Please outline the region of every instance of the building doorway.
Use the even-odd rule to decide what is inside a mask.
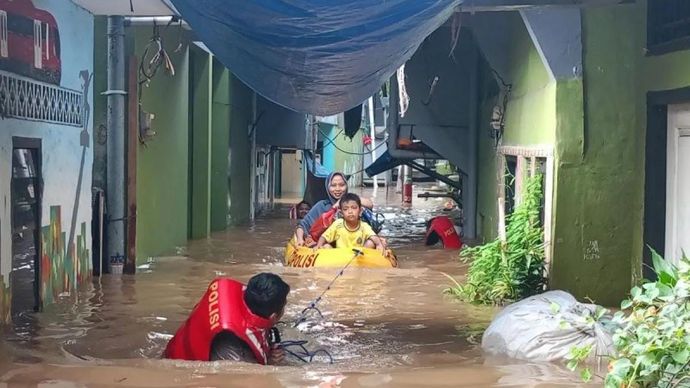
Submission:
[[[688,194],[690,190],[690,169],[686,166],[690,166],[690,103],[681,105],[669,105],[668,110],[666,168],[667,166],[666,193],[666,215],[665,258],[677,265],[684,252],[690,254],[690,198]]]
[[[41,188],[40,139],[13,138],[11,192],[12,246],[12,269],[10,274],[11,296],[12,294],[11,309],[13,320],[18,321],[25,312],[38,311],[40,306],[39,279]]]

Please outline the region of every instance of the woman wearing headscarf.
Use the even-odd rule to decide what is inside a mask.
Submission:
[[[328,198],[317,202],[299,223],[295,232],[295,243],[298,247],[306,245],[313,246],[323,232],[335,218],[335,214],[338,207],[340,198],[348,191],[348,186],[346,178],[344,174],[340,172],[330,173],[325,181],[326,191],[328,194]],[[371,201],[363,198],[362,201],[363,206],[370,208],[374,206]]]

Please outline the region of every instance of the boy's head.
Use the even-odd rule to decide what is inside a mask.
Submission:
[[[356,222],[360,220],[361,215],[362,211],[361,206],[361,201],[359,196],[353,193],[346,193],[341,197],[340,202],[340,209],[344,219],[348,222]]]
[[[287,296],[290,291],[289,285],[282,280],[279,276],[271,273],[261,273],[252,277],[247,284],[245,292],[244,299],[250,311],[259,316],[270,320],[274,323],[280,320],[284,312],[284,309],[287,302]]]

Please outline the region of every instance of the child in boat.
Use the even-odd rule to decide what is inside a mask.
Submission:
[[[363,211],[360,198],[356,194],[350,193],[345,193],[340,200],[340,210],[342,217],[332,223],[320,237],[315,249],[324,247],[349,248],[356,247],[375,248],[384,254],[385,248],[384,243],[367,223],[361,221],[362,210]]]
[[[289,215],[290,219],[294,219],[301,220],[308,214],[311,209],[311,205],[306,201],[302,200],[302,201],[295,205],[290,209]]]

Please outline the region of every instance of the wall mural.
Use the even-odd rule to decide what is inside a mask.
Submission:
[[[50,224],[41,228],[41,236],[42,252],[40,262],[40,268],[41,296],[43,304],[50,304],[62,296],[68,295],[81,283],[89,278],[91,274],[91,265],[90,252],[86,243],[86,223],[80,224],[80,233],[76,238],[76,247],[74,242],[67,246],[67,233],[62,230],[61,206],[50,206]]]
[[[83,123],[84,95],[81,91],[60,87],[62,73],[61,64],[60,33],[55,19],[51,13],[34,7],[31,0],[0,0],[0,118],[9,117],[81,127]]]
[[[62,183],[46,185],[44,192],[67,191],[74,194],[73,201],[52,201],[43,205],[50,206],[49,215],[44,211],[40,235],[41,249],[39,259],[39,287],[42,305],[50,304],[62,296],[72,293],[80,283],[86,282],[91,276],[90,241],[90,229],[84,217],[77,217],[89,203],[82,197],[82,182],[91,169],[88,149],[91,142],[89,131],[90,108],[88,101],[93,74],[88,70],[77,70],[90,66],[90,62],[81,60],[82,55],[75,55],[94,45],[91,39],[74,41],[75,31],[73,24],[83,22],[92,17],[70,2],[19,0],[0,0],[0,127],[9,128],[2,121],[9,118],[23,121],[25,126],[35,121],[38,129],[46,123],[75,128],[58,136],[79,136],[79,147],[43,149],[44,156],[50,152],[59,162],[61,153],[81,153],[81,162],[77,169],[68,171]],[[10,318],[11,294],[8,274],[0,274],[0,324]],[[72,84],[70,75],[74,72],[81,82],[81,87]],[[41,136],[44,140],[56,136],[54,132]],[[50,10],[38,8],[34,4],[44,4]],[[62,87],[63,82],[74,88]],[[43,174],[55,174],[44,169]],[[62,223],[63,209],[66,223]],[[60,32],[58,20],[63,28]],[[61,32],[65,35],[61,42]]]

